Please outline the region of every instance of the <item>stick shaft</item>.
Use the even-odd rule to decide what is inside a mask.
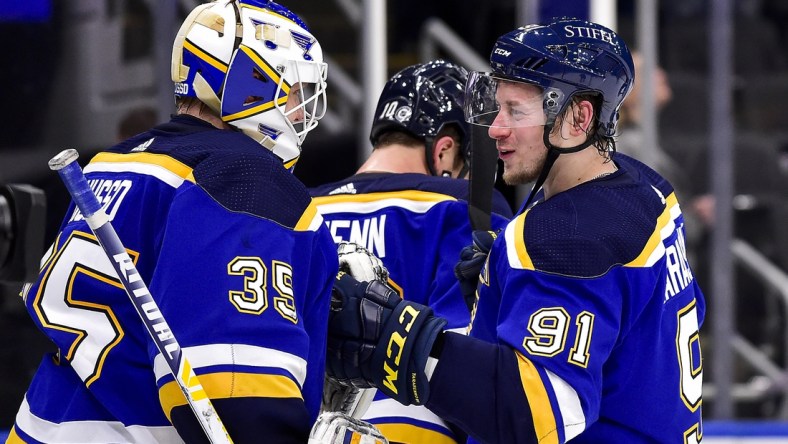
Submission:
[[[491,219],[493,192],[496,177],[497,165],[497,151],[492,140],[488,135],[485,128],[470,124],[471,130],[471,139],[472,149],[469,185],[469,217],[472,229],[489,231],[491,227]]]
[[[50,169],[57,171],[77,206],[110,260],[125,290],[157,348],[168,364],[169,368],[201,426],[212,443],[232,443],[223,424],[190,364],[183,354],[180,346],[122,243],[95,195],[90,188],[84,175],[76,160],[77,154],[75,150],[65,150],[49,161]]]

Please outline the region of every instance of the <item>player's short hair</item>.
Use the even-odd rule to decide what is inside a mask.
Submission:
[[[610,153],[615,151],[615,138],[602,133],[599,129],[599,117],[603,103],[603,99],[600,93],[593,92],[582,92],[574,95],[571,100],[571,104],[578,104],[584,101],[588,101],[592,105],[593,113],[593,117],[586,134],[590,141],[591,145],[597,148],[598,152],[603,156],[608,157]],[[556,124],[553,130],[560,131],[561,123],[565,117],[567,112],[571,112],[571,106],[567,106],[563,114],[556,117]]]
[[[401,145],[415,147],[421,147],[425,144],[425,140],[414,136],[408,132],[396,129],[381,132],[378,136],[374,149],[381,148],[392,145]],[[454,125],[448,125],[442,127],[435,137],[435,141],[445,136],[451,137],[460,146],[462,142],[462,135],[460,130]]]

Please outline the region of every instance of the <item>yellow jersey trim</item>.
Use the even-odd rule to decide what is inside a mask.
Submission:
[[[456,198],[438,193],[414,190],[406,191],[380,192],[373,193],[355,194],[342,194],[336,195],[315,197],[314,200],[318,205],[337,203],[353,203],[372,202],[387,199],[400,199],[423,202],[431,202],[456,201]]]
[[[626,264],[626,266],[635,267],[641,267],[645,266],[649,258],[663,240],[661,232],[672,220],[671,214],[671,210],[678,202],[675,193],[671,193],[666,199],[666,205],[661,215],[658,217],[656,226],[640,254],[632,261]]]
[[[316,217],[321,217],[318,212],[316,204],[313,199],[304,211],[299,220],[296,224],[294,228],[295,231],[309,231],[311,226],[313,225],[313,222]]]
[[[193,175],[193,169],[179,161],[167,155],[143,152],[122,154],[118,153],[108,153],[104,152],[98,154],[92,159],[90,163],[121,163],[130,162],[154,165],[163,168],[184,180],[195,183],[195,179]]]
[[[524,227],[525,219],[529,211],[527,211],[515,218],[514,225],[514,245],[519,261],[524,269],[534,270],[535,268],[525,246],[524,233]]]
[[[287,162],[284,163],[284,165],[285,169],[289,169],[293,167],[297,162],[300,158],[300,155],[296,157]]]
[[[378,423],[374,424],[378,429],[390,442],[407,443],[453,444],[458,444],[454,439],[442,433],[410,424],[398,423]]]
[[[26,444],[26,442],[19,437],[15,430],[15,425],[10,431],[6,441],[6,444]]]
[[[286,376],[278,375],[223,372],[199,375],[199,379],[206,393],[213,399],[254,397],[267,398],[296,398],[303,399],[300,389],[294,381]],[[186,405],[187,402],[178,384],[174,381],[170,381],[159,389],[159,400],[166,415],[169,420],[173,408]]]
[[[531,361],[519,352],[516,352],[521,380],[524,392],[530,407],[532,417],[534,424],[534,428],[537,439],[540,444],[558,444],[558,436],[556,422],[546,389],[538,372]]]

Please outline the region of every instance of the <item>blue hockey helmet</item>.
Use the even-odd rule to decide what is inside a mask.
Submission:
[[[441,130],[450,125],[456,126],[461,138],[461,152],[466,166],[469,161],[469,129],[463,111],[464,90],[468,75],[467,70],[459,65],[439,59],[410,66],[402,70],[389,79],[381,92],[376,109],[370,134],[371,144],[376,145],[382,133],[393,130],[402,131],[416,138],[424,140],[427,152],[428,166],[431,174],[436,175],[431,161],[434,139]]]
[[[595,93],[601,96],[601,107],[598,111],[598,132],[603,136],[612,137],[615,133],[620,105],[632,87],[634,79],[634,67],[631,54],[623,40],[613,31],[599,24],[577,19],[563,18],[546,25],[532,25],[516,29],[500,37],[494,45],[490,58],[492,73],[473,73],[468,89],[466,114],[472,123],[485,124],[484,116],[493,116],[497,111],[494,96],[496,79],[524,82],[538,86],[543,90],[542,102],[546,120],[540,124],[551,126],[557,116],[562,114],[575,95],[585,93]]]
[[[240,130],[280,157],[287,168],[291,168],[300,156],[301,146],[308,132],[315,128],[326,110],[325,95],[327,69],[320,45],[300,18],[286,8],[272,1],[258,0],[216,0],[197,6],[185,19],[175,39],[173,47],[171,73],[176,96],[197,98],[208,106],[226,123]]]

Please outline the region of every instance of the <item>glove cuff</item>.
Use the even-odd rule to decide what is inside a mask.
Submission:
[[[412,386],[411,397],[411,403],[415,405],[422,405],[426,403],[429,397],[429,381],[427,373],[427,361],[431,354],[433,347],[443,331],[447,323],[446,319],[439,317],[431,316],[426,320],[421,332],[416,338],[413,354],[413,364],[409,373],[409,382]]]

